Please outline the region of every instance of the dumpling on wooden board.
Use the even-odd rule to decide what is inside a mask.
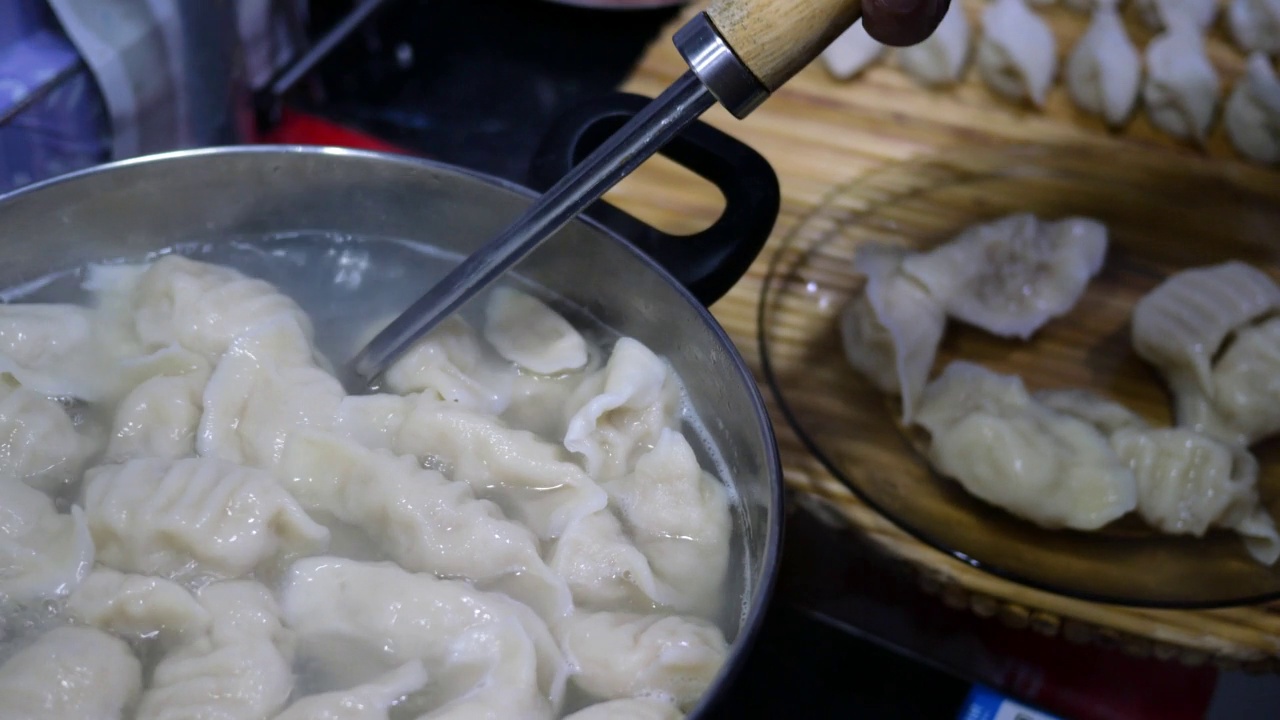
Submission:
[[[1043,106],[1057,67],[1056,44],[1053,32],[1043,20],[1028,8],[1024,0],[994,0],[985,9],[982,16],[983,37],[979,44],[977,55],[977,65],[984,80],[993,91],[1012,100],[1029,100],[1038,107]]]
[[[1136,0],[1140,16],[1148,27],[1154,30],[1168,29],[1171,25],[1170,16],[1174,14],[1183,14],[1202,34],[1212,25],[1218,10],[1218,0]]]
[[[1108,244],[1108,230],[1101,222],[1076,216],[1056,221],[1044,221],[1029,213],[1016,213],[970,227],[950,241],[929,252],[911,256],[902,261],[903,272],[917,280],[944,304],[948,315],[999,336],[1028,339],[1048,321],[1068,312],[1075,306],[1089,282],[1102,268]]]
[[[1259,52],[1249,56],[1245,74],[1237,82],[1225,106],[1224,122],[1228,136],[1235,147],[1244,156],[1255,161],[1268,164],[1280,162],[1280,80],[1267,57]]]
[[[1033,399],[1019,377],[999,374],[972,363],[956,360],[926,388],[917,415],[917,422],[931,434],[929,458],[936,470],[956,480],[973,496],[1047,528],[1098,529],[1136,508],[1137,488],[1133,473],[1116,454],[1105,436],[1094,425],[1067,414],[1059,413]]]
[[[830,44],[820,56],[824,65],[833,76],[841,80],[851,79],[876,62],[884,53],[887,47],[871,37],[864,28],[863,22],[859,20]]]
[[[1206,55],[1204,38],[1200,30],[1189,22],[1184,15],[1173,15],[1168,29],[1149,43],[1145,51],[1147,74],[1143,89],[1143,99],[1153,125],[1178,138],[1191,139],[1203,144],[1213,120],[1221,84],[1218,74]]]
[[[1237,45],[1246,52],[1262,52],[1280,55],[1280,0],[1231,0],[1227,12],[1227,22],[1233,38]]]
[[[1141,58],[1129,37],[1116,7],[1116,0],[1098,0],[1088,28],[1073,50],[1066,64],[1066,81],[1069,92],[1076,105],[1087,112],[1104,117],[1107,123],[1113,127],[1123,124],[1133,111],[1137,101],[1141,84],[1142,72]]]
[[[915,45],[896,49],[896,58],[901,69],[914,79],[927,86],[936,87],[957,82],[965,71],[970,55],[971,27],[962,3],[952,2],[938,27],[930,37]]]

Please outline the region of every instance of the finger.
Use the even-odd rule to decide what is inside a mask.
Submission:
[[[882,44],[894,46],[905,46],[917,44],[931,35],[940,23],[949,6],[949,0],[863,0],[863,25],[868,34]]]

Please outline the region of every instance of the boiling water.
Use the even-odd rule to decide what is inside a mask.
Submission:
[[[335,368],[345,364],[382,328],[459,262],[462,257],[427,245],[392,239],[355,238],[311,233],[178,246],[145,258],[123,258],[121,262],[140,262],[171,251],[205,262],[232,267],[247,275],[266,280],[294,299],[313,320],[316,346]],[[725,463],[686,394],[681,403],[685,434],[698,454],[701,465],[726,483],[733,506],[734,527],[730,569],[719,616],[710,618],[718,623],[731,641],[741,625],[748,605],[744,579],[751,576],[744,540],[742,507]],[[73,268],[0,292],[0,302],[87,303],[90,298],[82,286],[86,268]],[[44,630],[61,622],[56,602],[7,616],[0,612],[0,663]],[[513,277],[510,282],[542,298],[567,317],[591,344],[594,362],[603,363],[601,348],[611,347],[618,335],[578,307],[573,307],[537,287]],[[317,516],[334,530],[332,553],[358,559],[384,559],[358,531]],[[487,294],[480,295],[459,312],[466,320],[479,328]],[[77,407],[82,422],[109,422]],[[306,668],[299,668],[298,688],[304,692],[309,684]],[[583,699],[570,696],[565,711],[573,711]],[[69,488],[64,505],[77,488]],[[559,437],[543,437],[557,443]],[[538,427],[523,427],[538,433]]]

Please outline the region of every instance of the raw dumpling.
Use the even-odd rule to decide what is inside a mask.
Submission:
[[[1160,35],[1150,42],[1145,51],[1147,73],[1143,88],[1143,99],[1152,123],[1177,138],[1189,138],[1202,143],[1206,138],[1215,113],[1220,87],[1219,76],[1207,57],[1202,32],[1180,15],[1174,15],[1177,19]]]
[[[78,431],[71,417],[63,406],[39,394],[20,387],[14,387],[0,376],[0,484],[17,480],[51,495],[70,482],[78,479],[88,458],[99,446],[94,439]]]
[[[218,578],[238,578],[269,562],[290,556],[324,550],[329,540],[328,530],[311,519],[291,496],[266,473],[213,459],[192,458],[176,460],[145,459],[94,468],[86,473],[84,493],[86,516],[98,550],[98,561],[117,570],[174,577],[203,576]]]
[[[407,570],[470,580],[487,589],[497,589],[529,605],[548,620],[569,612],[572,601],[569,590],[540,557],[538,538],[526,528],[505,518],[493,502],[477,499],[467,483],[449,481],[437,471],[424,469],[414,458],[371,450],[329,434],[310,431],[293,435],[286,448],[279,476],[306,510],[322,510],[342,522],[358,527],[397,563]]]
[[[1122,125],[1132,112],[1138,98],[1142,75],[1141,58],[1126,32],[1114,0],[1100,0],[1093,11],[1090,25],[1073,50],[1066,64],[1066,82],[1074,103],[1087,112],[1104,117],[1112,127]]]
[[[1238,46],[1247,53],[1261,52],[1275,55],[1280,53],[1280,0],[1231,0],[1227,12],[1228,25],[1232,36]]]
[[[582,456],[588,473],[599,481],[623,476],[632,470],[637,456],[652,447],[664,429],[677,429],[680,424],[680,389],[677,377],[668,364],[639,342],[630,338],[621,338],[615,344],[611,355],[604,368],[587,378],[569,399],[566,413],[569,419],[563,444],[567,449]]]
[[[897,62],[906,73],[926,86],[935,87],[954,83],[960,80],[968,63],[970,52],[970,24],[962,2],[955,2],[950,4],[946,13],[933,34],[921,43],[896,49]]]
[[[197,597],[211,618],[208,632],[164,655],[155,667],[151,682],[139,701],[136,720],[177,720],[185,718],[210,718],[242,720],[270,720],[283,708],[293,689],[292,661],[294,640],[292,634],[281,625],[279,608],[269,591],[259,583],[250,581],[215,582],[202,588]]]
[[[905,423],[910,423],[921,392],[926,382],[945,328],[946,316],[943,305],[920,283],[902,272],[902,264],[907,255],[906,250],[880,245],[863,245],[855,253],[854,268],[867,277],[863,290],[844,310],[841,317],[841,332],[844,351],[848,362],[882,391],[900,393]]]
[[[445,467],[450,478],[469,484],[478,497],[493,500],[507,516],[524,524],[542,539],[557,538],[572,521],[606,507],[608,499],[606,493],[579,467],[565,457],[563,448],[544,441],[529,432],[511,429],[490,416],[466,410],[447,402],[421,398],[416,402],[395,443],[394,452],[414,455]]]
[[[181,375],[158,375],[145,380],[130,391],[116,408],[106,457],[109,462],[120,462],[131,459],[149,458],[174,459],[195,455],[198,429],[203,409],[203,393],[210,375],[208,367],[204,366]]]
[[[1055,38],[1047,24],[1026,6],[1024,0],[993,0],[983,11],[983,36],[979,43],[976,62],[981,76],[992,90],[1012,100],[1028,99],[1036,106],[1043,106],[1054,77],[1057,62]]]
[[[598,703],[568,716],[563,720],[683,720],[684,716],[672,703],[653,698],[634,698]]]
[[[1266,56],[1256,53],[1249,57],[1245,75],[1238,80],[1225,106],[1224,123],[1231,142],[1242,155],[1261,163],[1280,163],[1280,81]]]
[[[70,514],[58,514],[52,499],[41,492],[11,479],[0,479],[0,606],[11,604],[29,604],[42,599],[63,596],[72,591],[90,571],[94,562],[94,546],[85,516],[80,507],[72,506]]]
[[[471,327],[458,316],[450,316],[411,348],[386,371],[384,378],[386,389],[397,394],[421,393],[469,409],[490,414],[500,414],[509,403],[512,374],[489,364],[479,338]]]
[[[569,584],[576,606],[594,610],[619,609],[641,612],[676,604],[678,596],[677,590],[657,580],[648,559],[627,536],[621,523],[610,510],[604,509],[578,519],[571,523],[556,541],[549,556],[550,567]]]
[[[77,627],[61,627],[41,635],[33,644],[13,655],[0,669],[0,716],[8,720],[125,720],[124,712],[137,700],[142,684],[141,665],[125,642],[97,630]]]
[[[981,499],[1048,528],[1098,529],[1135,508],[1138,494],[1133,474],[1116,455],[1105,437],[1091,424],[1040,405],[1027,392],[1019,377],[1000,375],[972,363],[959,361],[951,363],[939,378],[927,387],[916,421],[932,435],[929,457],[935,467]]]
[[[1234,339],[1214,365],[1211,399],[1215,417],[1231,438],[1240,438],[1248,444],[1280,433],[1280,318],[1274,318],[1260,324],[1237,331]]]
[[[388,720],[390,709],[407,696],[422,689],[429,679],[422,663],[416,660],[411,661],[373,681],[348,690],[336,691],[304,697],[291,705],[282,713],[274,720]]]
[[[1029,338],[1049,320],[1064,315],[1076,305],[1090,280],[1101,270],[1108,245],[1107,227],[1092,219],[1075,217],[1049,222],[1023,212],[973,226],[931,252],[910,256],[903,261],[903,271],[923,284],[941,302],[952,317],[1003,337]]]
[[[1260,505],[1256,487],[1258,463],[1249,452],[1184,428],[1165,429],[1125,429],[1116,432],[1111,441],[1118,454],[1134,471],[1138,488],[1138,511],[1147,523],[1167,533],[1203,536],[1210,526],[1229,528],[1240,533],[1250,554],[1261,563],[1272,566],[1280,557],[1280,538],[1273,520]]]
[[[1132,317],[1132,341],[1137,354],[1161,372],[1173,395],[1178,424],[1234,442],[1243,442],[1247,439],[1226,427],[1214,409],[1213,360],[1233,333],[1280,310],[1280,287],[1266,274],[1244,263],[1230,261],[1225,263],[1183,271],[1168,278],[1136,304]]]
[[[172,648],[202,636],[209,630],[212,617],[188,590],[174,582],[157,577],[121,573],[103,566],[93,571],[67,599],[66,608],[69,617],[77,622],[92,626],[135,643],[156,639],[164,648]]]
[[[666,603],[678,612],[705,615],[714,614],[728,572],[732,523],[727,489],[712,475],[702,470],[693,449],[683,435],[675,431],[664,430],[653,450],[638,459],[634,474],[607,484],[606,488],[620,512],[629,535],[648,560],[658,581],[676,590],[676,598]]]
[[[1218,0],[1135,0],[1140,16],[1148,27],[1154,30],[1168,29],[1172,21],[1171,16],[1182,15],[1190,26],[1203,33],[1212,25],[1218,9]]]
[[[885,46],[873,38],[866,32],[861,18],[833,41],[821,54],[822,62],[831,74],[838,79],[843,80],[851,79],[876,62],[886,50]]]
[[[484,337],[503,358],[531,372],[544,375],[552,375],[582,368],[589,361],[586,341],[568,321],[536,297],[510,288],[498,288],[491,293],[486,310]]]
[[[1076,418],[1094,426],[1105,436],[1109,437],[1119,429],[1145,429],[1149,424],[1141,417],[1124,406],[1087,390],[1075,389],[1037,390],[1031,395],[1035,401],[1056,412]]]
[[[288,572],[281,590],[281,605],[287,624],[297,632],[303,661],[315,661],[314,672],[350,682],[352,673],[379,674],[413,660],[422,660],[429,679],[424,692],[412,702],[433,711],[425,718],[486,717],[519,719],[552,717],[560,708],[565,681],[565,661],[544,623],[526,607],[501,595],[481,592],[461,581],[441,580],[428,573],[414,574],[388,563],[364,563],[348,559],[330,557],[301,560]],[[345,667],[324,667],[346,660]]]
[[[589,695],[605,700],[630,698],[643,695],[670,698],[685,712],[699,700],[717,676],[727,657],[728,645],[721,631],[710,622],[686,617],[605,612],[577,615],[568,622],[562,638],[566,656],[573,668],[572,681]]]

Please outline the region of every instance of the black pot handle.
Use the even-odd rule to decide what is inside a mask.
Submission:
[[[708,307],[725,294],[744,275],[769,238],[781,207],[778,178],[768,161],[755,150],[710,125],[696,120],[663,148],[660,153],[714,184],[723,193],[726,203],[723,214],[710,228],[691,235],[679,236],[664,233],[601,199],[583,213],[638,247],[666,269]],[[560,180],[569,170],[650,102],[650,98],[629,93],[614,93],[579,104],[555,120],[535,153],[526,185],[543,192]]]

